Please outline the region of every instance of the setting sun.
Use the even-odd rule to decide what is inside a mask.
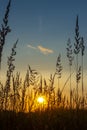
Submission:
[[[39,97],[37,98],[37,102],[42,104],[43,103],[45,102],[45,98],[41,96],[42,97]]]

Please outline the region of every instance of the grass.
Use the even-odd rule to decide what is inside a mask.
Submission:
[[[0,112],[0,130],[87,130],[87,110],[78,110],[78,112],[75,110],[56,109],[54,110],[49,110],[48,112],[48,110],[40,112],[40,111],[33,112],[27,113],[23,113],[21,112],[17,113],[10,111],[6,111]]]
[[[71,87],[71,80],[70,83],[70,102],[67,98],[65,94],[65,97],[62,92],[63,92],[60,88],[59,84],[59,80],[61,77],[62,66],[61,63],[61,55],[58,56],[56,67],[56,71],[54,75],[50,75],[49,83],[47,83],[46,79],[43,80],[42,76],[35,70],[31,69],[31,67],[29,66],[24,80],[20,77],[20,73],[14,74],[15,67],[14,63],[16,54],[16,45],[18,41],[18,39],[15,44],[14,44],[7,62],[8,68],[6,76],[6,81],[4,86],[0,80],[0,130],[87,130],[87,109],[85,109],[86,105],[85,102],[87,102],[87,100],[83,94],[83,88],[82,91],[82,97],[79,97],[78,92],[78,84],[81,79],[81,70],[78,63],[78,55],[82,48],[82,57],[83,55],[85,46],[83,44],[83,39],[82,42],[82,46],[79,45],[81,39],[79,39],[79,30],[78,21],[78,17],[77,15],[75,34],[76,32],[76,36],[75,39],[76,43],[74,45],[74,50],[77,58],[77,62],[76,79],[77,86],[75,90],[75,95],[72,88]],[[0,63],[1,65],[2,53],[5,42],[5,39],[8,33],[11,31],[9,26],[8,25],[8,19],[11,1],[12,0],[9,0],[5,14],[3,21],[3,23],[0,30],[0,45],[1,43],[0,51],[1,49],[0,56]],[[67,49],[68,51],[67,55],[68,55],[69,60],[70,74],[70,81],[71,79],[71,67],[73,58],[72,55],[71,44],[67,44],[69,45]],[[44,106],[40,104],[38,105],[36,101],[36,97],[43,95],[46,97],[47,103],[45,107]],[[54,83],[55,83],[55,77],[57,81],[58,79],[58,93],[56,93],[55,89],[56,87]],[[82,68],[82,76],[83,74],[83,66]],[[63,88],[64,88],[68,80],[67,80]],[[83,64],[83,59],[82,61],[82,66]],[[82,89],[83,87],[83,82],[82,84]],[[36,108],[39,107],[41,108]]]

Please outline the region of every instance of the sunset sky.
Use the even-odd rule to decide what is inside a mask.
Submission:
[[[17,52],[16,61],[15,66],[16,64],[16,70],[21,72],[25,74],[27,67],[28,64],[33,68],[37,70],[41,73],[46,75],[47,74],[53,73],[55,70],[56,60],[59,53],[61,53],[62,59],[62,65],[64,70],[65,76],[68,71],[68,60],[66,56],[66,45],[68,38],[71,38],[72,44],[74,44],[75,28],[76,16],[79,15],[79,17],[80,35],[84,37],[85,43],[87,49],[87,0],[12,0],[11,8],[9,18],[9,24],[11,29],[12,29],[11,33],[7,36],[6,43],[4,47],[2,61],[2,70],[0,71],[4,72],[6,65],[8,55],[9,56],[11,48],[12,48],[13,44],[17,39],[18,37],[19,41],[17,47]],[[6,6],[8,2],[8,0],[0,0],[0,23],[2,23],[2,19],[4,15]],[[86,69],[87,64],[87,60],[86,55],[87,57],[87,52],[85,52],[85,58],[84,56],[85,61],[84,65],[85,64],[84,68]],[[85,75],[87,75],[87,73],[85,70]]]

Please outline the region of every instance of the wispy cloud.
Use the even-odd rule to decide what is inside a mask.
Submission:
[[[39,50],[43,55],[44,53],[44,55],[53,53],[53,50],[52,50],[48,48],[46,48],[40,45],[36,47],[29,44],[29,45],[26,46],[32,49],[36,49]]]
[[[53,50],[46,48],[43,47],[39,45],[38,48],[39,49],[41,53],[46,54],[53,53]]]
[[[33,49],[37,49],[37,48],[29,44],[29,45],[26,46],[30,48]]]

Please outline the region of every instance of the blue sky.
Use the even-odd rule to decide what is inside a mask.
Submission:
[[[12,30],[12,31],[8,36],[4,48],[2,65],[2,69],[3,71],[6,63],[6,58],[9,56],[11,48],[16,39],[19,38],[19,42],[18,43],[16,61],[16,67],[18,71],[25,72],[27,68],[27,65],[30,64],[32,68],[36,69],[42,73],[50,73],[55,71],[56,59],[60,52],[62,56],[62,63],[64,67],[65,71],[68,71],[67,64],[68,66],[68,61],[66,55],[66,45],[68,38],[71,38],[72,44],[74,44],[74,40],[75,32],[74,33],[75,27],[76,16],[78,13],[79,17],[80,35],[84,37],[85,43],[87,43],[87,27],[86,29],[87,23],[87,13],[86,15],[87,9],[87,1],[85,0],[12,0],[12,3],[9,18],[9,24]],[[8,0],[0,0],[0,24],[2,21],[2,19],[4,15],[6,4],[7,6]],[[86,68],[87,63],[85,61],[85,70]],[[85,60],[86,58],[87,52],[86,54],[85,52]]]

